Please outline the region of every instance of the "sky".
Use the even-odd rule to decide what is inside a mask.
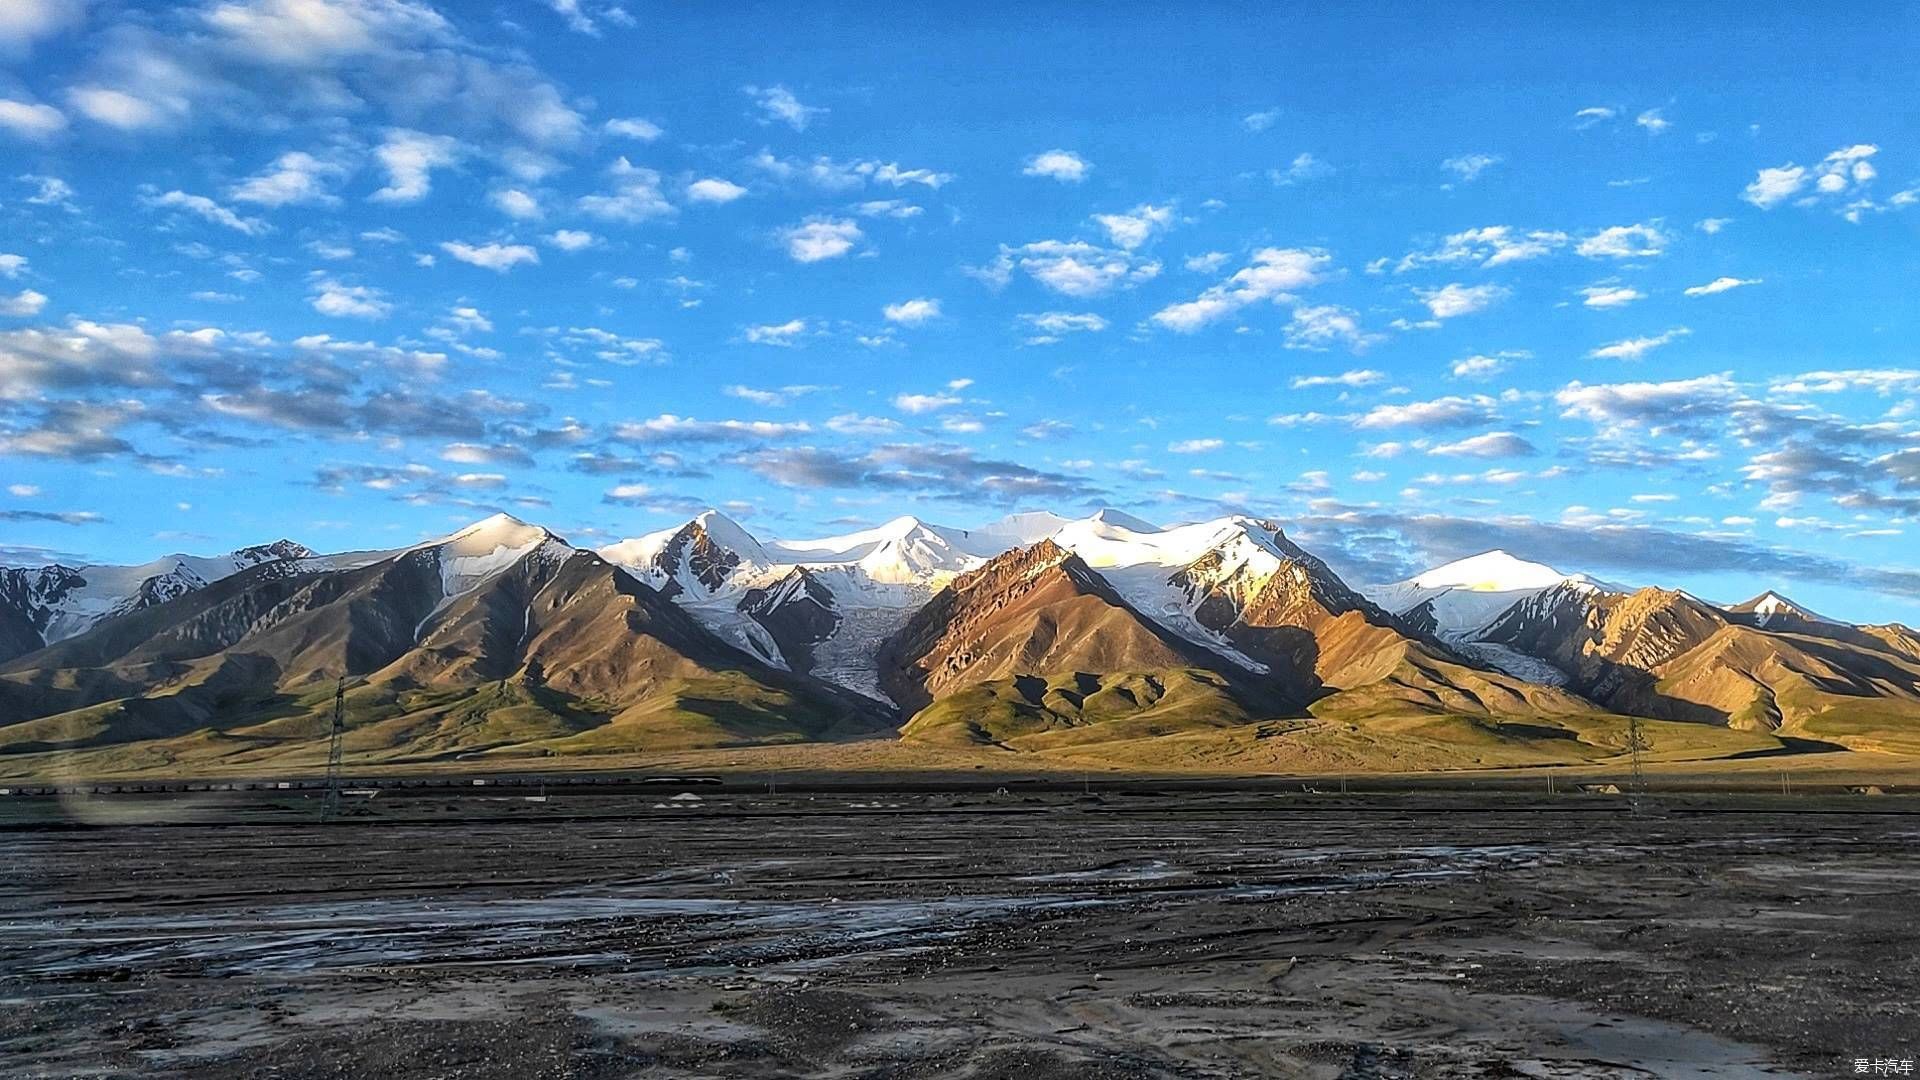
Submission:
[[[590,0],[431,4],[409,0],[207,0],[167,4],[12,0],[0,6],[0,563],[135,561],[289,537],[321,550],[397,546],[503,510],[588,546],[656,530],[713,505],[768,537],[837,534],[904,514],[966,527],[1018,510],[1117,507],[1163,524],[1241,513],[1273,520],[1355,583],[1385,581],[1495,546],[1567,570],[1735,602],[1770,586],[1836,618],[1920,622],[1920,109],[1911,78],[1920,11],[1907,5],[1641,4],[1566,6],[1165,5],[1155,12],[1013,4],[656,5]]]

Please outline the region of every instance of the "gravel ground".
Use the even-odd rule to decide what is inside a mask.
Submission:
[[[1875,813],[1695,803],[1635,817],[1604,796],[1478,806],[1464,800],[1110,789],[1025,795],[941,792],[569,796],[548,802],[385,794],[324,827],[299,805],[260,798],[181,825],[137,822],[64,828],[55,809],[0,824],[0,1074],[10,1076],[409,1077],[1702,1077],[1854,1075],[1853,1060],[1920,1057],[1920,938],[1912,932],[1920,821],[1898,800],[1875,801]]]

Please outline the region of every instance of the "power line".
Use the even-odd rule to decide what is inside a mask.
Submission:
[[[341,677],[337,684],[332,718],[326,777],[326,789],[322,812],[322,822],[326,821],[337,815],[340,809],[341,789],[341,773],[343,757],[343,741],[345,730],[345,678]]]

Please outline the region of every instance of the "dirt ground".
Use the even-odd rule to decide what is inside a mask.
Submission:
[[[1350,796],[1111,787],[1087,791],[569,794],[551,800],[386,792],[322,827],[310,801],[266,799],[220,808],[210,824],[152,824],[136,806],[112,826],[73,827],[52,804],[0,818],[0,1076],[1109,1078],[1160,1077],[1705,1077],[1854,1075],[1854,1060],[1920,1057],[1920,937],[1914,931],[1920,809],[1901,798],[1839,800],[1671,799],[1637,817],[1606,796],[1491,800],[1429,795]]]

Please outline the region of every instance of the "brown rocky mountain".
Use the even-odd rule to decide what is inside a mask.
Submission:
[[[766,666],[723,643],[660,594],[593,554],[571,548],[543,530],[500,517],[361,567],[338,569],[291,564],[259,566],[0,666],[0,749],[46,749],[179,736],[214,728],[237,740],[271,738],[328,703],[336,680],[352,680],[354,711],[374,721],[355,734],[376,748],[480,751],[519,745],[527,752],[583,752],[636,745],[811,738],[884,725],[885,712],[832,688]],[[484,689],[497,707],[475,710],[468,700]]]
[[[1111,513],[1052,525],[1052,537],[1031,543],[1033,515],[1014,528],[954,531],[908,519],[827,541],[759,541],[720,514],[593,553],[503,515],[407,550],[324,557],[296,548],[211,579],[140,569],[136,602],[0,666],[0,755],[131,746],[141,762],[311,761],[336,682],[348,681],[352,752],[368,761],[591,754],[902,732],[910,740],[1043,751],[1163,744],[1212,761],[1325,738],[1352,760],[1470,762],[1618,754],[1626,712],[1700,731],[1760,733],[1740,747],[1780,746],[1771,734],[1863,748],[1920,748],[1920,639],[1904,626],[1854,626],[1821,617],[1771,592],[1723,609],[1669,589],[1620,590],[1500,555],[1454,565],[1501,571],[1489,595],[1519,596],[1506,610],[1445,589],[1447,626],[1482,609],[1499,615],[1466,639],[1435,618],[1435,587],[1397,591],[1425,620],[1387,612],[1270,523],[1235,517],[1164,529]],[[7,584],[59,619],[60,574],[15,570]],[[0,636],[41,635],[0,620]]]
[[[1846,734],[1838,714],[1866,712],[1920,723],[1920,658],[1904,648],[1912,633],[1901,628],[1864,629],[1831,622],[1760,598],[1724,611],[1679,591],[1647,588],[1628,593],[1611,593],[1562,587],[1516,607],[1490,628],[1484,639],[1551,662],[1570,677],[1569,686],[1618,711],[1756,730],[1780,730],[1812,736]]]

